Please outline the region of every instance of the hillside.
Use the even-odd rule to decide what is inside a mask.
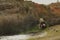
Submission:
[[[49,26],[54,25],[60,24],[59,20],[60,22],[60,11],[59,13],[60,9],[59,10],[60,3],[54,3],[49,5],[39,4],[35,3],[31,1],[15,0],[0,0],[0,33],[1,31],[0,35],[13,34],[14,34],[18,33],[16,34],[20,33],[27,32],[33,29],[35,29],[35,27],[39,24],[39,20],[40,18],[44,18],[47,23]],[[55,9],[55,4],[56,6],[57,9]],[[52,11],[53,10],[55,11]]]
[[[40,4],[36,4],[35,2],[35,6],[38,13],[37,13],[39,17],[45,18],[46,22],[48,22],[48,24],[53,25],[55,25],[60,24],[59,22],[60,18],[60,11],[59,13],[60,9],[60,3],[52,3],[48,5]]]
[[[53,3],[49,5],[52,12],[58,15],[60,15],[60,11],[59,13],[60,9],[60,3]]]

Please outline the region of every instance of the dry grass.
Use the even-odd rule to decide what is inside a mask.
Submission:
[[[41,37],[36,38],[32,38],[28,40],[60,40],[60,25],[56,25],[56,26],[51,27],[43,31],[47,31],[48,33],[45,37],[39,38]]]

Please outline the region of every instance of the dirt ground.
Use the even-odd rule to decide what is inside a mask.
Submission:
[[[37,37],[33,38],[32,36],[29,40],[60,40],[60,25],[57,25],[50,27],[44,30],[44,32],[48,32],[46,33],[48,34],[42,37]],[[36,36],[37,36],[37,35],[36,34]]]

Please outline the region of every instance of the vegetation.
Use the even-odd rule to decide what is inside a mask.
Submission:
[[[44,32],[47,32],[47,35],[43,37],[34,37],[36,38],[31,37],[31,38],[27,40],[60,40],[60,25],[54,25],[56,26],[49,27],[44,30]],[[37,36],[37,35],[36,34],[36,36]]]
[[[23,1],[23,0],[3,0],[4,1],[0,0],[0,35],[12,35],[13,34],[25,33],[30,31],[39,30],[38,25],[39,24],[39,18],[41,18],[41,17],[45,19],[47,23],[50,27],[52,25],[60,24],[59,20],[60,21],[60,16],[59,17],[57,13],[56,14],[51,11],[51,8],[50,5],[47,5],[47,6],[42,4],[36,4],[36,3],[30,1]],[[57,14],[57,15],[56,15]]]

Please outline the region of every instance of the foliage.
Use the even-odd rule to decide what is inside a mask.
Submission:
[[[0,8],[0,35],[7,35],[12,34],[10,35],[15,34],[17,34],[26,32],[30,31],[39,30],[37,26],[39,24],[39,20],[41,17],[44,18],[48,26],[59,24],[60,24],[59,20],[60,22],[60,16],[58,16],[52,12],[50,7],[48,4],[47,6],[42,4],[37,4],[33,2],[29,1],[17,0],[3,0],[5,1],[0,0],[0,5],[1,3]]]

